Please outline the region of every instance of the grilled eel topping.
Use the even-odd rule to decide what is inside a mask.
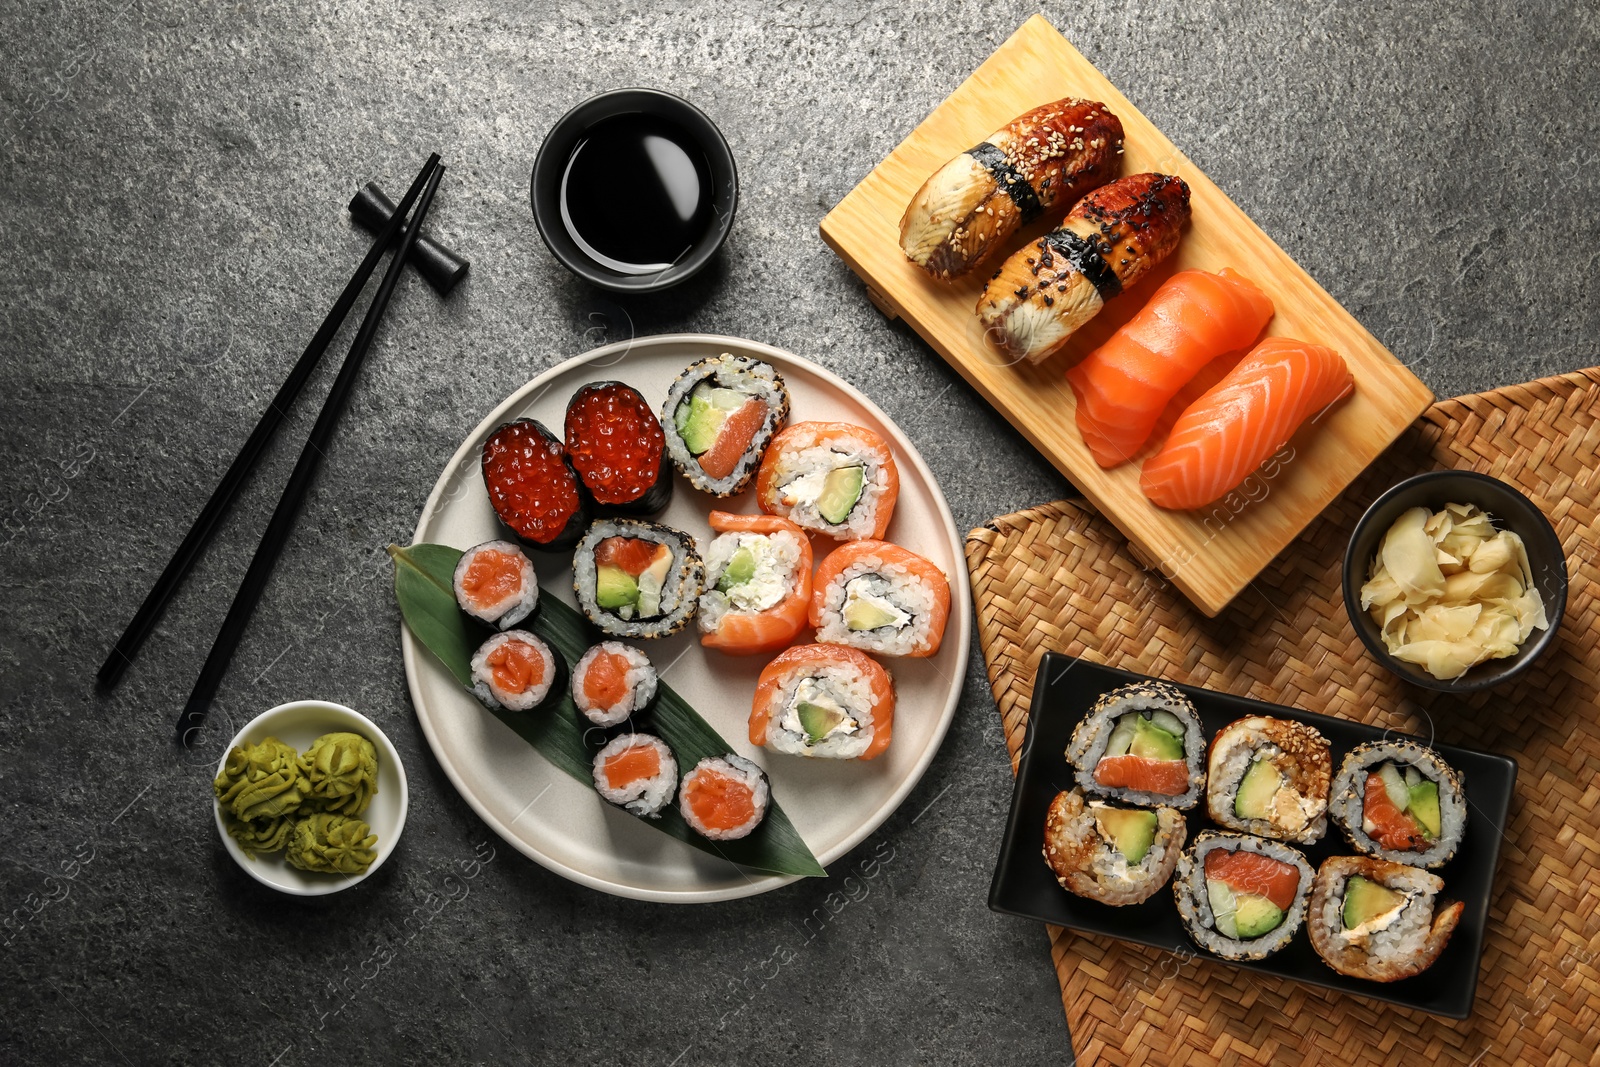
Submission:
[[[976,311],[992,339],[1010,353],[1036,363],[1059,350],[1077,329],[1096,315],[1105,302],[1136,283],[1175,249],[1190,214],[1188,186],[1179,178],[1150,172],[1121,178],[1079,200],[1060,227],[1011,256],[989,280]]]
[[[968,272],[1026,222],[1061,203],[1070,203],[1109,180],[1116,171],[1124,142],[1121,122],[1099,102],[1066,98],[1026,112],[976,146],[950,160],[926,181],[911,201],[901,221],[901,247],[909,258],[937,278],[949,279]]]

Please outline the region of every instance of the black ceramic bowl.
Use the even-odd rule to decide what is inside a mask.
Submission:
[[[1501,685],[1524,671],[1553,644],[1567,603],[1568,575],[1563,548],[1549,520],[1525,495],[1503,481],[1471,471],[1443,470],[1421,474],[1396,484],[1375,501],[1356,524],[1343,561],[1342,585],[1345,605],[1355,631],[1376,659],[1397,675],[1420,686],[1444,692],[1467,693]],[[1387,651],[1376,623],[1361,609],[1360,593],[1386,532],[1403,512],[1419,505],[1437,511],[1449,503],[1474,504],[1491,515],[1496,526],[1517,533],[1524,542],[1534,580],[1544,602],[1549,628],[1533,632],[1514,656],[1481,663],[1454,680],[1438,680],[1421,667],[1398,660]]]
[[[637,293],[660,291],[683,281],[700,271],[714,256],[731,230],[737,203],[737,176],[733,156],[719,130],[704,113],[677,96],[654,89],[632,88],[611,91],[586,100],[567,112],[553,127],[541,145],[532,170],[530,193],[532,211],[541,237],[553,255],[570,270],[591,283],[613,291]],[[624,273],[607,267],[585,252],[570,234],[562,219],[561,184],[569,160],[588,132],[601,122],[627,114],[660,119],[677,126],[702,153],[710,173],[712,219],[698,241],[668,268],[647,273]],[[623,202],[616,205],[618,213],[633,211],[635,206]],[[649,219],[638,219],[641,225],[649,225]]]

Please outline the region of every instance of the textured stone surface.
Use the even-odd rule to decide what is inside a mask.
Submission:
[[[0,558],[8,608],[0,622],[0,911],[5,912],[0,1057],[8,1062],[309,1063],[365,1044],[375,1061],[650,1064],[1064,1061],[1069,1046],[1042,932],[983,907],[1010,784],[995,715],[975,658],[955,728],[909,804],[823,882],[717,907],[673,908],[616,900],[568,884],[506,848],[452,900],[445,879],[489,835],[429,755],[408,703],[380,545],[406,536],[441,465],[486,409],[541,369],[607,338],[687,329],[750,335],[819,360],[874,396],[924,450],[962,526],[1061,494],[1063,482],[904,326],[884,323],[815,234],[818,218],[1037,6],[1006,1],[914,5],[723,3],[673,13],[637,4],[240,4],[64,1],[0,6],[1,203]],[[1441,396],[1596,362],[1597,27],[1593,3],[1547,11],[1496,1],[1297,5],[1092,1],[1044,11],[1113,81]],[[169,729],[331,378],[325,367],[129,677],[111,696],[94,695],[90,675],[366,245],[340,210],[359,182],[375,177],[396,194],[431,148],[452,164],[429,225],[475,261],[471,277],[447,303],[407,277],[196,754],[173,749]],[[526,206],[527,173],[542,133],[567,106],[600,89],[653,84],[691,97],[721,125],[739,160],[744,200],[718,266],[673,295],[613,303],[568,277],[542,249]],[[245,879],[216,843],[205,786],[223,740],[255,710],[315,692],[373,715],[400,746],[413,783],[410,823],[396,859],[360,890],[316,904],[278,898]],[[854,868],[882,859],[865,893],[809,938],[800,923]]]

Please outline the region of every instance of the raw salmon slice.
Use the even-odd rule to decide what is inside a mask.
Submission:
[[[1363,820],[1373,823],[1374,831],[1369,835],[1382,847],[1394,850],[1411,850],[1426,847],[1426,839],[1415,820],[1397,807],[1390,798],[1379,773],[1370,773],[1366,778],[1363,802]]]
[[[1126,754],[1104,757],[1095,765],[1094,775],[1096,782],[1105,787],[1135,790],[1165,795],[1177,796],[1187,791],[1189,784],[1188,766],[1186,760],[1162,760]]]
[[[1287,912],[1293,905],[1299,888],[1300,874],[1294,866],[1264,855],[1240,849],[1234,850],[1215,848],[1206,854],[1204,868],[1206,878],[1222,881],[1237,892],[1245,892],[1264,897],[1281,910]]]
[[[1076,422],[1087,446],[1101,467],[1112,468],[1134,457],[1144,446],[1167,404],[1207,364],[1225,353],[1241,350],[1253,342],[1275,311],[1269,298],[1249,281],[1229,268],[1217,274],[1194,270],[1177,273],[1154,293],[1143,309],[1106,341],[1065,374],[1076,396]]]
[[[1199,398],[1179,418],[1165,444],[1143,467],[1140,484],[1147,497],[1160,507],[1181,510],[1200,508],[1225,496],[1287,442],[1306,419],[1314,417],[1353,389],[1351,374],[1341,355],[1328,348],[1288,338],[1268,338],[1256,346],[1219,384]]]

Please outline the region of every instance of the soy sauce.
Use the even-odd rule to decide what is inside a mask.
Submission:
[[[562,176],[559,198],[562,223],[580,249],[597,263],[621,274],[638,275],[662,272],[684,257],[711,226],[713,189],[709,165],[702,151],[682,128],[666,119],[640,114],[625,114],[602,120],[586,131],[569,157]]]

